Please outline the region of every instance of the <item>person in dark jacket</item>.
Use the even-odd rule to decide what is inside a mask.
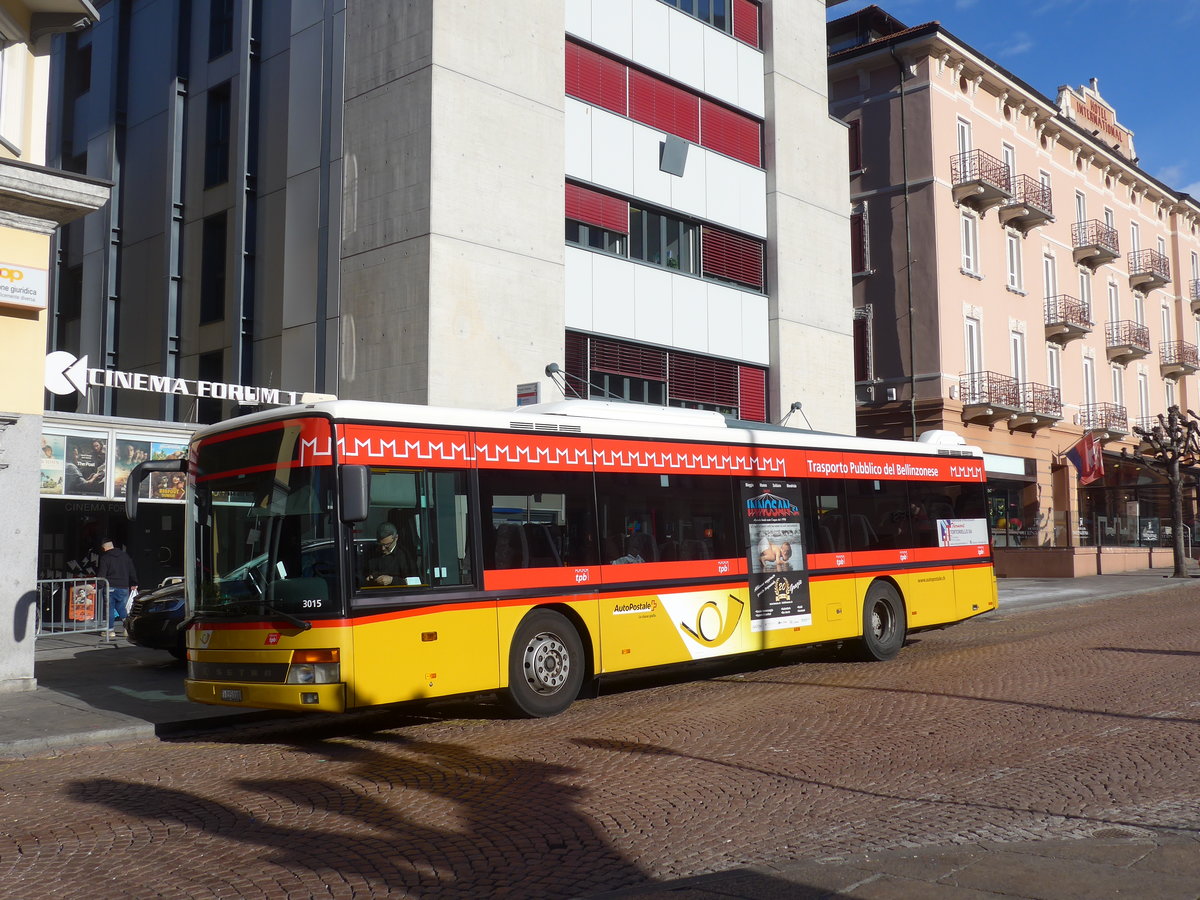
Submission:
[[[133,560],[124,550],[116,548],[111,540],[105,540],[102,544],[102,552],[96,571],[97,577],[106,579],[108,587],[109,627],[108,638],[115,637],[116,620],[124,618],[126,606],[131,591],[136,591],[138,579]]]
[[[366,586],[378,586],[404,585],[406,576],[410,574],[405,551],[400,545],[397,526],[389,522],[383,522],[377,530],[377,546],[368,557],[366,565]]]

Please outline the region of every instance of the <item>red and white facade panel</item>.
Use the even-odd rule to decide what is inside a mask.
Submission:
[[[565,248],[566,328],[575,330],[609,335],[634,341],[674,347],[697,353],[715,355],[763,365],[769,365],[768,302],[766,295],[675,273],[616,257],[570,246]]]
[[[762,51],[657,0],[566,0],[566,33],[639,66],[761,118],[765,116],[764,67]]]
[[[566,176],[631,198],[725,226],[763,239],[767,236],[766,209],[766,171],[693,144],[689,148],[684,176],[672,176],[660,170],[660,147],[666,133],[567,96],[565,121],[566,141]]]

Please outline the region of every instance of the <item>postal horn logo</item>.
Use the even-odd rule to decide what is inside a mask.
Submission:
[[[694,624],[690,625],[686,622],[680,622],[680,627],[695,640],[707,647],[715,647],[724,643],[736,630],[745,606],[744,602],[734,595],[730,594],[725,601],[723,612],[717,602],[711,600],[703,603],[697,611]]]

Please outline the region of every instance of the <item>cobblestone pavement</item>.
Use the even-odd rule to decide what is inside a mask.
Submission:
[[[1200,587],[1191,584],[1148,594],[979,619],[939,632],[917,635],[896,661],[884,664],[849,664],[815,651],[795,653],[767,668],[723,668],[623,683],[549,721],[504,720],[494,705],[453,704],[342,717],[262,722],[205,734],[80,749],[0,763],[0,897],[509,897],[668,896],[828,896],[816,884],[822,862],[884,853],[902,871],[910,848],[953,846],[1025,846],[1090,838],[1092,853],[1119,854],[1116,837],[1185,846],[1193,880],[1200,820]],[[744,893],[705,890],[703,875],[727,870],[784,871],[815,871],[807,886],[764,876]],[[1169,872],[1132,871],[1130,896],[1198,896]],[[668,892],[646,886],[698,875]],[[852,896],[943,896],[931,886],[928,894],[860,893]],[[1096,896],[1074,884],[1056,896]],[[971,896],[1002,896],[982,883]]]

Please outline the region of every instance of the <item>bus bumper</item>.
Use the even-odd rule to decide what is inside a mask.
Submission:
[[[346,708],[346,693],[344,683],[326,684],[280,684],[216,682],[187,679],[185,685],[188,699],[200,703],[243,708],[262,708],[299,711],[344,712]]]

